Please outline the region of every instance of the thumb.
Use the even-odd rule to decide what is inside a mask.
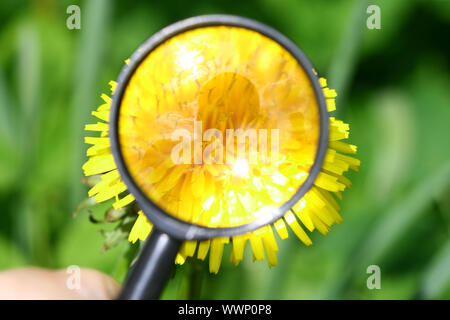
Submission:
[[[57,270],[55,271],[36,267],[16,269],[5,271],[0,273],[0,299],[113,299],[117,296],[121,286],[113,279],[105,274],[92,269],[80,268],[74,266],[64,270]]]

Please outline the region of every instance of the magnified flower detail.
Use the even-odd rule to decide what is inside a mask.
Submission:
[[[278,61],[260,49],[272,46],[261,39],[246,43],[241,39],[241,46],[235,48],[231,60],[220,52],[211,52],[211,60],[194,45],[180,48],[174,58],[166,50],[154,51],[146,69],[138,69],[130,81],[122,102],[123,120],[119,122],[119,134],[125,161],[136,165],[130,169],[132,175],[146,194],[172,215],[188,222],[215,227],[235,226],[253,221],[260,211],[268,207],[276,207],[287,201],[306,179],[316,153],[318,136],[318,113],[311,87],[303,71],[274,45],[271,49],[282,59]],[[243,258],[246,245],[250,244],[254,260],[267,260],[270,267],[277,264],[277,237],[283,240],[295,234],[306,246],[313,244],[307,233],[316,230],[325,235],[333,224],[342,222],[338,200],[342,200],[342,192],[352,184],[343,174],[349,170],[359,171],[360,161],[352,156],[357,150],[356,146],[344,142],[349,136],[349,125],[330,116],[328,150],[321,170],[310,190],[278,221],[250,233],[232,237],[216,238],[205,241],[184,241],[174,263],[183,264],[188,256],[204,260],[209,255],[209,268],[211,273],[217,273],[221,264],[224,246],[232,242],[230,261],[237,266]],[[169,163],[171,151],[177,143],[160,132],[173,133],[177,128],[193,132],[195,121],[201,121],[201,130],[216,129],[225,136],[225,129],[234,128],[279,128],[279,158],[274,166],[264,166],[259,158],[254,164],[239,158],[219,164],[195,163],[196,152],[193,146],[189,159],[192,163],[174,165]],[[112,97],[102,94],[103,104],[91,114],[98,119],[96,123],[86,125],[84,130],[98,132],[98,137],[86,137],[88,161],[82,166],[85,176],[100,175],[100,180],[87,194],[98,202],[114,199],[113,208],[118,209],[130,205],[135,200],[121,179],[110,149],[108,120]],[[164,77],[172,72],[164,59],[175,62],[183,68],[173,88],[150,87],[142,82],[147,77],[159,83],[164,81]],[[127,239],[131,242],[147,239],[153,227],[141,210]],[[334,111],[336,92],[328,88],[326,79],[319,78],[329,113]],[[230,152],[224,148],[215,148],[210,155],[226,154]],[[227,33],[233,41],[241,36],[235,30]],[[200,43],[210,43],[203,38],[209,34],[199,32],[196,36],[201,38]],[[240,62],[255,59],[254,69]],[[214,63],[220,58],[227,60],[214,69]],[[115,91],[117,83],[111,80],[111,94]],[[158,69],[157,77],[145,71]],[[203,156],[207,147],[203,144],[199,147]],[[228,93],[225,98],[219,93],[225,89]],[[145,137],[158,137],[149,142]],[[176,89],[178,93],[167,96]],[[273,137],[268,142],[273,145]],[[272,83],[272,88],[265,84]]]
[[[294,57],[278,43],[255,31],[236,27],[216,26],[198,28],[174,36],[153,50],[139,65],[128,82],[121,101],[118,124],[120,146],[125,163],[133,179],[147,197],[169,214],[183,221],[212,228],[241,226],[273,212],[293,196],[306,179],[315,159],[320,128],[318,106],[311,83],[306,73]]]

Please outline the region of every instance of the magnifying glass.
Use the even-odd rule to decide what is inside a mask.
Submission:
[[[158,298],[166,282],[180,246],[184,240],[201,240],[245,234],[277,221],[301,199],[312,185],[320,170],[327,150],[328,134],[328,118],[325,99],[317,77],[311,64],[296,45],[280,33],[258,22],[240,17],[224,15],[211,15],[191,18],[168,26],[151,37],[131,56],[129,64],[121,71],[111,107],[110,120],[110,139],[112,152],[121,177],[154,228],[146,241],[138,259],[128,274],[119,299],[153,299]]]

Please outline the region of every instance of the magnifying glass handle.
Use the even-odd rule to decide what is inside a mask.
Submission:
[[[141,300],[158,299],[166,283],[173,265],[177,253],[181,245],[181,241],[174,238],[154,228],[151,233],[149,239],[147,239],[137,261],[128,274],[118,298],[120,300]]]

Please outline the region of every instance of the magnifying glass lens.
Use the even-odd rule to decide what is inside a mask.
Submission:
[[[150,200],[171,215],[185,222],[212,228],[242,226],[270,214],[291,198],[305,181],[316,157],[320,130],[318,105],[311,82],[299,63],[287,50],[273,40],[255,31],[240,27],[226,26],[208,26],[183,32],[162,43],[145,58],[132,75],[125,90],[120,107],[118,127],[120,148],[129,173],[136,184]]]

